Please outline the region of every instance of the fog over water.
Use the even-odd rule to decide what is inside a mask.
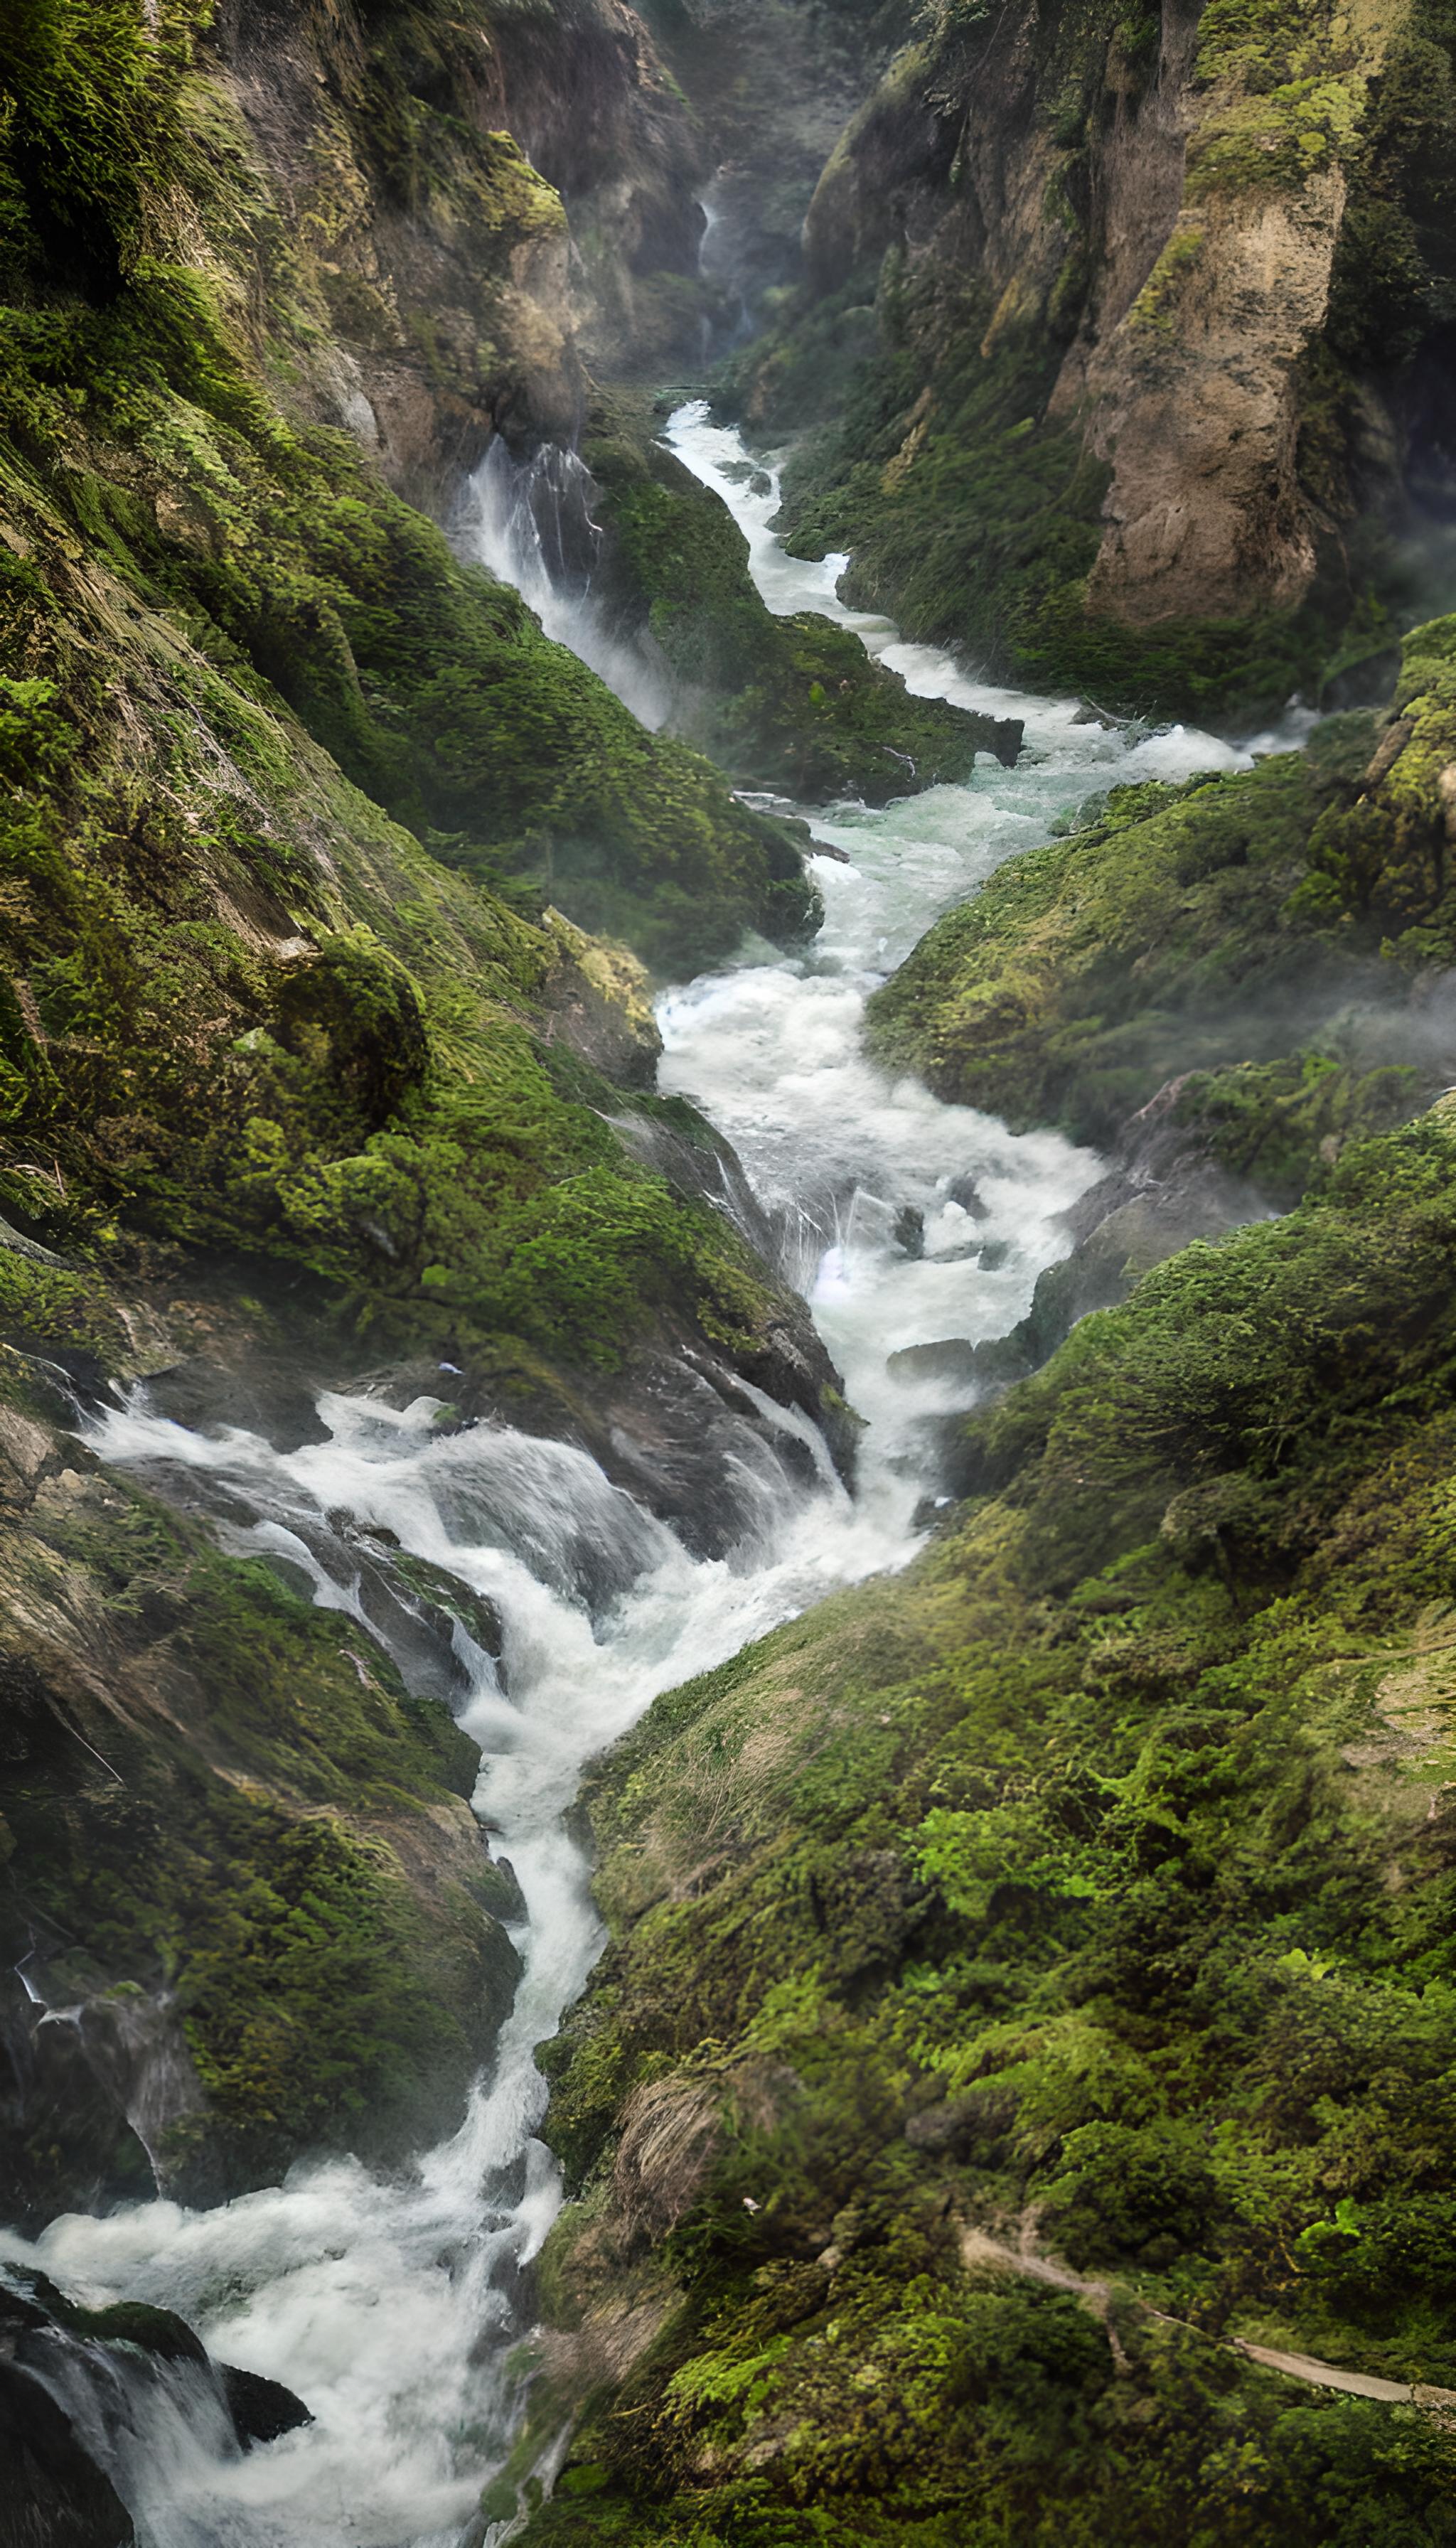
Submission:
[[[1123,780],[1244,766],[1249,755],[1179,727],[1153,735],[1079,721],[1077,705],[990,688],[836,598],[843,559],[809,565],[786,558],[771,530],[777,489],[702,407],[687,407],[668,429],[680,458],[726,499],[749,539],[754,577],[773,610],[822,609],[850,626],[917,691],[1026,720],[1023,761],[873,812],[849,804],[813,816],[826,922],[812,950],[793,960],[766,949],[662,996],[663,1090],[690,1097],[734,1145],[867,1428],[853,1497],[820,1452],[813,1473],[764,1438],[740,1544],[714,1560],[697,1559],[580,1450],[485,1422],[441,1436],[431,1396],[401,1411],[367,1396],[323,1398],[324,1440],[284,1455],[245,1431],[193,1434],[148,1410],[144,1388],[92,1422],[90,1444],[105,1459],[228,1507],[224,1544],[301,1569],[320,1602],[368,1623],[342,1523],[386,1532],[497,1605],[505,1629],[500,1667],[459,1626],[455,1650],[470,1689],[460,1719],[484,1752],[476,1808],[520,1884],[525,1916],[511,1932],[524,1963],[515,2005],[458,2134],[403,2172],[386,2175],[347,2159],[294,2169],[286,2183],[201,2213],[163,2202],[54,2223],[36,2243],[0,2242],[86,2300],[136,2297],[180,2310],[222,2360],[282,2379],[313,2411],[314,2424],[240,2458],[187,2397],[81,2403],[149,2548],[447,2548],[508,2449],[519,2403],[520,2270],[538,2251],[561,2201],[555,2162],[535,2137],[547,2097],[532,2051],[583,1988],[601,1942],[583,1855],[564,1824],[586,1763],[629,1728],[657,1693],[711,1666],[836,1588],[910,1560],[927,1480],[921,1422],[958,1403],[953,1390],[896,1385],[885,1365],[906,1344],[1003,1333],[1026,1313],[1038,1274],[1066,1248],[1058,1218],[1099,1173],[1098,1159],[1048,1133],[1026,1137],[875,1071],[861,1049],[864,999],[936,918],[1085,794]],[[590,523],[590,496],[565,465],[524,485],[503,453],[475,483],[475,552],[516,582],[549,625],[650,716],[666,703],[634,692],[643,668],[595,616],[588,555],[555,537],[552,502]],[[921,1216],[924,1254],[906,1252],[906,1214]]]

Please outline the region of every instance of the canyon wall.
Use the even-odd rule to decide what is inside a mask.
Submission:
[[[853,549],[855,592],[885,603],[919,634],[962,641],[978,658],[1045,684],[1078,685],[1115,704],[1238,713],[1266,706],[1296,684],[1339,698],[1362,661],[1377,690],[1397,623],[1436,597],[1427,572],[1450,524],[1452,24],[1440,7],[1326,7],[988,10],[948,0],[929,16],[845,132],[823,173],[805,227],[806,285],[739,367],[737,396],[746,418],[765,433],[815,428],[791,481],[789,516],[800,543]]]

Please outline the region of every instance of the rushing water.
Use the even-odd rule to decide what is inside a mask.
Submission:
[[[453,530],[460,551],[517,589],[540,619],[547,635],[564,644],[603,680],[645,725],[655,730],[665,722],[672,704],[671,683],[638,644],[613,630],[593,587],[603,535],[593,516],[594,484],[578,453],[548,442],[532,455],[515,458],[499,435],[468,482]]]
[[[56,2222],[35,2245],[0,2243],[87,2298],[137,2297],[180,2310],[222,2359],[284,2381],[309,2404],[316,2422],[242,2458],[228,2454],[215,2420],[145,2397],[100,2441],[149,2548],[384,2548],[454,2541],[507,2446],[519,2400],[509,2352],[520,2332],[518,2279],[556,2216],[559,2179],[536,2134],[546,2097],[531,2054],[584,1985],[600,1942],[584,1861],[563,1822],[585,1763],[627,1729],[657,1692],[719,1661],[832,1589],[909,1559],[923,1485],[917,1422],[955,1403],[952,1392],[896,1383],[887,1358],[912,1342],[1002,1333],[1025,1312],[1038,1273],[1063,1250],[1057,1218],[1097,1173],[1097,1161],[1051,1135],[1025,1137],[875,1071],[861,1050],[864,999],[937,916],[1088,792],[1118,780],[1233,766],[1245,758],[1200,734],[1110,731],[1063,703],[993,691],[836,599],[842,559],[809,566],[786,558],[772,534],[775,485],[695,406],[674,417],[670,439],[686,464],[724,496],[750,539],[753,572],[772,609],[819,608],[844,621],[916,688],[1027,720],[1024,760],[872,813],[851,805],[814,817],[826,924],[810,955],[790,961],[766,950],[663,998],[664,1088],[691,1096],[735,1145],[869,1428],[853,1500],[821,1456],[815,1476],[762,1454],[742,1543],[720,1559],[698,1560],[581,1452],[486,1423],[442,1437],[430,1398],[403,1410],[357,1396],[320,1402],[327,1439],[285,1455],[240,1430],[203,1437],[149,1412],[144,1394],[97,1418],[90,1438],[101,1456],[217,1502],[225,1545],[284,1561],[367,1630],[357,1554],[361,1534],[384,1531],[497,1604],[505,1628],[500,1669],[459,1629],[455,1653],[470,1686],[461,1719],[485,1755],[476,1808],[521,1883],[523,1976],[513,2011],[457,2136],[397,2176],[344,2160],[297,2168],[282,2185],[195,2214],[164,2202]],[[553,607],[557,632],[580,644],[591,588],[579,550],[552,556],[549,508],[501,463],[477,501],[477,548]],[[594,621],[587,631],[597,666],[632,687]],[[924,1253],[906,1252],[906,1212],[922,1217]],[[568,474],[562,486],[590,525],[590,496]]]

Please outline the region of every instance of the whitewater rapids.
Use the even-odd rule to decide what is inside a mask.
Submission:
[[[295,2168],[285,2183],[204,2213],[161,2202],[55,2222],[35,2244],[0,2237],[0,2256],[39,2265],[82,2299],[141,2298],[184,2314],[220,2359],[286,2382],[312,2409],[314,2424],[238,2459],[179,2412],[92,2437],[152,2548],[451,2548],[510,2446],[519,2412],[520,2271],[540,2249],[561,2202],[555,2165],[536,2136],[547,2096],[532,2053],[584,1987],[601,1941],[584,1861],[564,1822],[587,1763],[628,1730],[657,1693],[718,1663],[836,1588],[905,1564],[920,1543],[923,1420],[962,1403],[951,1389],[897,1384],[886,1364],[904,1345],[1003,1334],[1027,1310],[1038,1274],[1065,1250],[1060,1218],[1099,1172],[1098,1160],[1048,1133],[1024,1137],[874,1070],[862,1050],[864,1001],[934,920],[1089,792],[1125,780],[1245,766],[1250,756],[1179,727],[1153,735],[1082,721],[1077,705],[992,689],[836,596],[845,560],[793,561],[773,535],[777,483],[696,405],[668,428],[678,456],[726,500],[749,539],[752,571],[772,610],[819,609],[847,624],[915,690],[1026,721],[1023,760],[874,812],[852,804],[812,813],[825,923],[811,953],[792,961],[766,948],[662,997],[663,1091],[689,1096],[734,1145],[867,1427],[853,1499],[821,1457],[814,1481],[768,1456],[743,1543],[719,1560],[699,1561],[580,1451],[485,1423],[442,1437],[430,1397],[402,1411],[361,1396],[320,1402],[326,1440],[284,1455],[245,1431],[193,1434],[149,1411],[144,1390],[93,1420],[90,1447],[118,1466],[226,1493],[225,1546],[302,1568],[318,1601],[366,1621],[333,1516],[384,1532],[497,1605],[505,1629],[501,1669],[457,1629],[471,1689],[461,1720],[484,1754],[476,1809],[522,1887],[519,1994],[457,2135],[397,2176],[345,2159]],[[570,470],[523,485],[500,458],[474,494],[474,552],[520,586],[551,626],[656,723],[664,704],[600,622],[585,572],[552,550],[557,499],[591,512]],[[924,1229],[923,1254],[906,1252],[906,1214]]]

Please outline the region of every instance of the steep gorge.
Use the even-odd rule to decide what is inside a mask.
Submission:
[[[244,2174],[307,2138],[345,2133],[378,2078],[416,2062],[448,2105],[478,2060],[428,1925],[447,1898],[466,1967],[511,1964],[448,1792],[472,1781],[447,1721],[410,1728],[391,1666],[363,1669],[365,1734],[346,1650],[249,1569],[207,1559],[179,1523],[95,1481],[52,1432],[71,1392],[161,1373],[190,1417],[254,1412],[285,1441],[311,1430],[316,1389],[370,1372],[408,1399],[446,1361],[458,1419],[487,1406],[588,1437],[669,1499],[711,1500],[711,1416],[680,1407],[680,1349],[820,1412],[833,1377],[799,1308],[701,1199],[707,1129],[665,1124],[678,1186],[642,1167],[618,1125],[652,1139],[655,1034],[637,959],[593,943],[495,863],[524,839],[585,905],[630,907],[649,877],[661,946],[728,944],[750,919],[792,936],[814,910],[795,838],[737,806],[703,762],[651,736],[498,585],[458,565],[441,533],[388,483],[427,494],[492,427],[493,400],[543,425],[568,413],[580,361],[555,296],[568,253],[561,205],[506,135],[417,95],[466,39],[437,13],[387,24],[308,10],[210,35],[199,12],[60,9],[5,17],[9,126],[4,739],[3,1290],[8,1348],[7,1645],[16,1956],[57,1916],[72,1965],[61,1995],[142,1985],[191,2004],[202,1942],[186,1904],[211,1856],[282,1887],[264,1921],[288,1923],[310,1885],[297,1815],[326,1813],[341,1940],[361,1883],[404,1964],[394,2006],[353,2045],[353,2086],[277,1976],[263,1979],[286,2040],[248,2049],[252,1984],[190,2020],[194,2045],[233,2078]],[[18,2130],[46,2189],[109,2183],[108,2143],[71,2154],[46,2097],[17,2078]],[[329,295],[357,318],[366,269],[395,314],[367,394]],[[636,97],[632,25],[587,11],[561,34],[616,63],[621,111]],[[233,1643],[253,1654],[254,1688],[224,1704],[202,1658]],[[359,1739],[409,1812],[356,1815]],[[146,1802],[117,1828],[117,1752],[137,1745]],[[480,100],[493,101],[491,28],[469,30]],[[451,1676],[449,1623],[423,1691],[435,1713]],[[375,2115],[386,2144],[418,2136],[388,2096]],[[308,1771],[277,1740],[281,1708],[297,1709]],[[213,1849],[196,1849],[198,1810],[223,1816]],[[470,324],[449,337],[450,265]]]
[[[1452,623],[1417,631],[1382,716],[1404,591],[1389,543],[1441,489],[1448,53],[1433,17],[1124,19],[689,0],[637,17],[611,0],[0,4],[5,208],[0,1194],[5,2139],[18,2230],[91,2212],[8,2256],[1,2464],[37,2515],[86,2542],[344,2535],[488,2539],[1338,2542],[1451,2536],[1446,1892],[1450,1154],[1449,1048]],[[793,549],[853,548],[847,592],[1002,673],[1155,708],[1369,698],[1273,760],[1000,692],[910,646],[774,547],[751,459],[713,495],[702,431],[652,403],[754,324],[720,395],[760,439],[803,435],[784,480]],[[668,684],[666,730],[651,734],[466,551],[460,498],[485,456],[581,443],[594,476],[583,552],[594,601]],[[313,2442],[247,2416],[167,2313],[102,2325],[36,2277],[35,2254],[90,2292],[161,2287],[235,2342],[286,2344],[332,2413]],[[582,1760],[621,1733],[586,1791],[609,1953],[544,2065],[572,2200],[523,2286],[553,2209],[531,2058],[595,1951],[566,1807]],[[188,2364],[176,2487],[149,2442],[96,2442],[57,2359],[113,2388]],[[1387,2378],[1415,2403],[1293,2396],[1236,2347],[1257,2340]],[[360,2320],[357,2393],[288,2315],[315,2273],[314,2307]],[[740,263],[700,261],[705,196]],[[362,2326],[396,2301],[418,2360]]]

